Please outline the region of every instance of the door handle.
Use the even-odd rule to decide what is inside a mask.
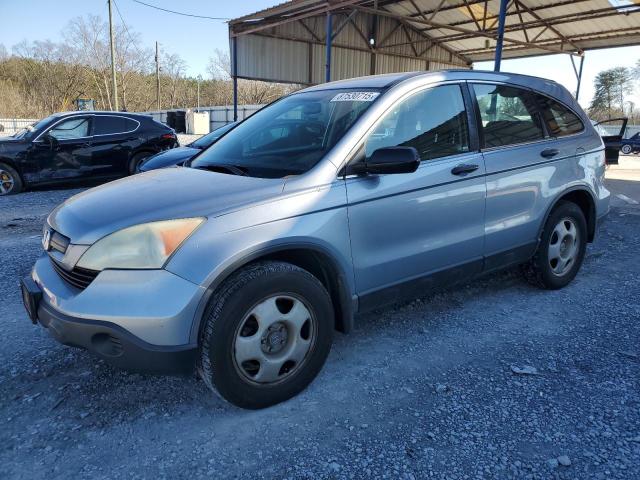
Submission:
[[[468,173],[470,173],[478,169],[480,165],[474,164],[459,164],[452,169],[451,172],[454,175],[464,175]]]
[[[551,158],[559,154],[559,150],[554,148],[548,148],[550,149],[546,149],[541,152],[540,155],[545,158]]]

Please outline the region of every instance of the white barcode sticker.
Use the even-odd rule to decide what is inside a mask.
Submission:
[[[340,93],[336,95],[332,98],[331,102],[351,102],[355,101],[360,102],[370,102],[374,100],[379,94],[379,92],[349,92],[345,93]]]

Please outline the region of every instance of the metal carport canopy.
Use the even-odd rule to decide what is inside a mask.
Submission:
[[[504,39],[502,59],[561,53],[581,55],[585,50],[640,44],[640,0],[400,0],[292,0],[229,22],[234,77],[289,83],[318,84],[329,78],[333,80],[378,73],[449,68],[470,68],[474,62],[494,59],[499,31],[499,16],[501,5],[505,8]]]

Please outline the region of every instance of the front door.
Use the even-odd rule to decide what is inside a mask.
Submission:
[[[596,129],[601,136],[605,147],[605,158],[607,164],[619,164],[619,155],[622,145],[622,141],[626,132],[626,130],[628,119],[623,117],[624,118],[614,118],[602,121],[595,124]]]
[[[416,171],[408,174],[348,176],[346,180],[349,222],[356,285],[363,309],[395,301],[400,297],[417,295],[431,286],[440,286],[451,280],[460,280],[481,270],[483,249],[485,202],[486,195],[483,158],[470,141],[468,117],[461,85],[451,84],[424,89],[403,99],[384,115],[364,144],[365,158],[378,148],[394,146],[411,146],[416,148],[423,162]]]
[[[77,179],[87,177],[91,163],[91,157],[90,116],[75,116],[59,122],[33,142],[29,155],[31,161],[39,171],[38,182],[61,181],[67,179]]]

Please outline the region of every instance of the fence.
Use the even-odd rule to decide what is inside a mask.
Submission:
[[[209,112],[210,118],[210,131],[225,125],[233,121],[233,105],[223,106],[201,107],[198,111],[205,112]],[[4,128],[0,128],[6,134],[12,134],[25,127],[38,121],[38,119],[24,119],[0,118],[0,124]],[[264,105],[238,105],[238,120],[242,120],[259,110]],[[173,109],[167,110],[143,112],[138,113],[149,115],[156,120],[166,124],[168,111],[183,111],[186,109]]]
[[[4,131],[6,133],[14,133],[38,121],[38,119],[26,119],[4,118],[0,118],[0,125],[4,128],[0,128],[0,131]]]
[[[210,131],[225,125],[233,121],[233,105],[222,106],[202,107],[197,110],[200,112],[209,112],[210,118]],[[238,105],[238,120],[242,120],[263,107],[265,105]],[[171,111],[184,111],[184,109],[173,109],[171,110],[166,110],[146,112],[140,112],[140,113],[152,116],[156,120],[166,124],[167,117],[167,113]]]

